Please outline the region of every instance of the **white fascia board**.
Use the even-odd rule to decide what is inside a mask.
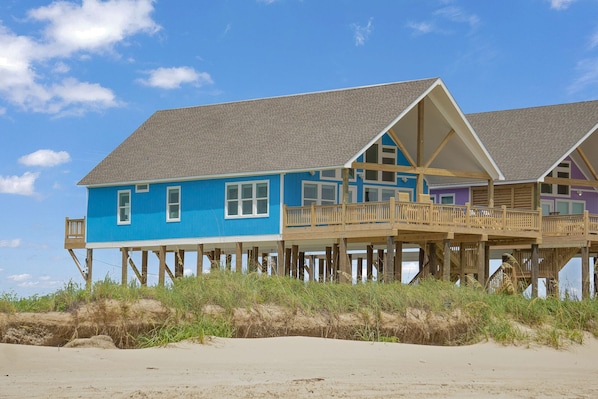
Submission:
[[[400,113],[390,124],[386,126],[384,130],[380,132],[363,148],[346,163],[343,167],[346,168],[350,168],[352,163],[356,161],[363,153],[375,143],[385,134],[400,120],[408,113],[423,99],[441,82],[439,78],[431,84],[429,88],[425,90],[422,94]]]
[[[473,144],[478,150],[482,152],[483,156],[482,158],[471,146],[470,149],[478,161],[495,180],[505,180],[504,175],[482,142],[454,99],[440,78],[438,84],[442,89],[444,94],[451,104],[459,119],[465,126],[468,132],[460,132],[463,134],[456,133],[468,144]],[[443,115],[449,122],[454,118],[445,113],[445,107],[439,103],[440,99],[435,100],[434,94],[430,95],[430,99],[436,106]],[[462,133],[470,133],[466,136]]]
[[[156,248],[162,246],[172,247],[183,246],[188,246],[202,244],[231,244],[241,242],[274,242],[282,240],[282,235],[276,234],[270,235],[240,236],[209,237],[201,238],[174,239],[156,240],[141,240],[129,241],[107,242],[98,242],[86,243],[86,248],[91,249],[105,249],[128,248]]]

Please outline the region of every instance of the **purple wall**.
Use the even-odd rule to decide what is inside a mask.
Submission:
[[[470,190],[467,186],[463,188],[441,189],[431,189],[430,193],[433,198],[435,203],[440,203],[440,196],[444,194],[453,194],[455,197],[455,205],[465,205],[465,203],[470,202]]]

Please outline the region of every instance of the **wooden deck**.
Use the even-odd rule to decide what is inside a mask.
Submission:
[[[519,210],[507,209],[506,207],[496,208],[449,205],[440,205],[429,203],[400,202],[391,198],[389,202],[378,202],[338,205],[295,207],[285,207],[283,238],[289,240],[324,238],[335,235],[349,237],[369,237],[381,235],[413,234],[415,236],[422,233],[440,233],[449,236],[456,234],[506,238],[542,239],[542,218],[539,211]]]
[[[569,245],[577,242],[582,246],[587,245],[591,246],[598,243],[598,215],[589,214],[587,210],[582,214],[570,215],[548,216],[543,217],[542,222],[543,242],[552,246],[561,245]]]
[[[79,219],[70,219],[67,217],[65,221],[65,234],[64,249],[80,249],[85,248],[86,241],[85,236],[85,218]]]

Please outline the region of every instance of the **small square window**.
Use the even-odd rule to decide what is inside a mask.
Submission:
[[[135,188],[135,192],[138,193],[142,193],[149,192],[149,184],[145,183],[146,184],[137,184]]]

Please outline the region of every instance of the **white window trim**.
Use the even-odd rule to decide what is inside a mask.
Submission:
[[[334,169],[335,175],[334,177],[330,177],[324,176],[322,175],[323,170],[321,170],[319,176],[320,176],[320,180],[327,181],[342,181],[342,169]],[[349,181],[351,182],[355,182],[356,180],[357,170],[355,169],[354,168],[353,177],[349,176]]]
[[[132,199],[131,190],[129,189],[127,190],[118,190],[117,193],[117,225],[129,225],[131,224],[132,212]],[[121,211],[120,200],[121,193],[127,193],[129,197],[129,220],[127,221],[122,221],[120,218],[121,213],[119,212]]]
[[[334,188],[335,197],[333,201],[337,205],[339,200],[338,189],[338,184],[331,182],[306,181],[305,181],[302,181],[301,200],[302,206],[306,206],[305,203],[305,184],[317,185],[317,196],[315,205],[322,205],[322,201],[321,194],[322,186],[333,186]]]
[[[381,199],[382,196],[381,193],[382,190],[392,190],[394,191],[394,195],[393,195],[396,200],[397,196],[397,193],[401,191],[406,192],[411,191],[411,190],[400,189],[396,187],[392,187],[375,185],[364,185],[363,188],[362,193],[362,197],[364,204],[366,201],[366,189],[374,189],[378,190],[378,196],[379,200],[377,201],[367,201],[370,202],[383,202]],[[411,199],[412,197],[412,192],[411,193]]]
[[[145,183],[141,183],[143,184],[136,184],[135,188],[135,192],[138,193],[144,193],[149,192],[149,184]],[[139,187],[144,187],[142,186],[146,186],[145,188],[141,188]]]
[[[394,150],[394,161],[393,165],[397,165],[398,153],[398,147],[391,145],[383,145],[381,139],[371,145],[378,144],[378,164],[383,164],[383,158],[385,158],[384,153],[385,155],[384,149],[390,148]],[[396,186],[397,182],[397,173],[392,174],[394,178],[392,182],[382,180],[383,171],[378,171],[377,175],[379,179],[373,180],[366,178],[367,174],[367,170],[363,170],[363,176],[364,182],[369,183],[375,183],[380,184],[391,185]],[[365,153],[364,151],[363,156],[364,163],[367,163]],[[390,158],[387,155],[386,158]]]
[[[549,216],[551,212],[552,214],[554,211],[555,202],[552,200],[541,200],[541,206],[540,208],[541,210],[543,205],[547,205],[549,209],[549,211],[548,215],[542,215],[545,216]]]
[[[568,207],[568,213],[565,214],[567,215],[571,215],[572,208],[572,204],[582,204],[583,206],[584,212],[586,208],[586,204],[585,201],[574,200],[556,199],[554,204],[555,208],[554,209],[558,211],[559,207],[559,203],[566,203]]]
[[[181,186],[168,186],[166,192],[166,221],[169,222],[180,222],[181,218],[182,208],[182,195]],[[178,189],[178,205],[179,209],[178,214],[178,218],[170,218],[170,210],[169,212],[170,205],[175,205],[169,202],[170,195],[169,195],[171,190],[176,190],[174,189]]]
[[[228,182],[225,184],[224,205],[225,219],[234,219],[257,218],[262,218],[269,217],[270,201],[270,180],[259,180],[257,181],[248,181]],[[242,203],[243,199],[241,198],[242,194],[241,186],[247,184],[253,184],[252,193],[253,193],[252,202],[252,214],[248,215],[242,215]],[[265,183],[267,192],[265,198],[267,205],[267,209],[266,213],[258,214],[257,209],[256,185]],[[238,215],[228,215],[228,186],[238,186],[239,199],[237,197],[237,205]]]

